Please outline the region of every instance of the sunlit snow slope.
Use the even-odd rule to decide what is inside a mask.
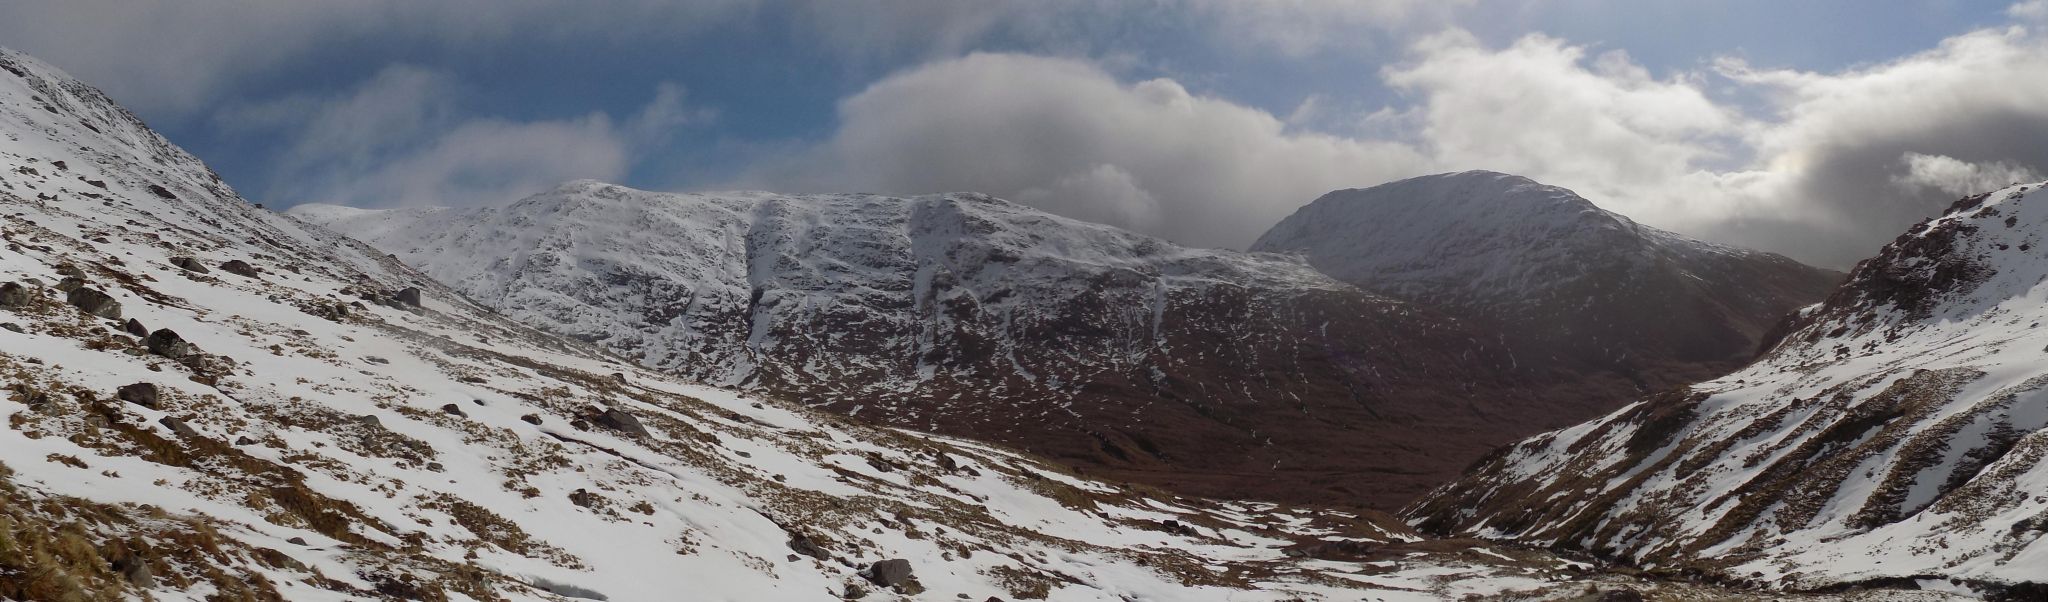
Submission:
[[[1599,420],[1536,437],[1496,454],[1467,477],[1413,507],[1411,513],[1426,530],[1469,533],[1611,554],[1670,569],[1803,588],[1863,583],[1963,581],[1987,593],[2035,601],[2048,589],[2048,362],[2048,183],[2031,183],[1963,199],[1941,216],[1917,225],[1853,270],[1848,281],[1823,304],[1801,315],[1790,334],[1759,363],[1722,378],[1649,398]]]

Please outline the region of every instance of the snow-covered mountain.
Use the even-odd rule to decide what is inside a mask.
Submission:
[[[965,599],[1144,600],[1441,599],[1556,583],[1573,564],[1507,548],[1419,541],[1399,523],[1346,512],[1191,499],[1080,478],[1029,456],[961,439],[867,426],[784,402],[682,382],[581,343],[550,337],[492,313],[367,246],[246,203],[202,165],[95,90],[30,57],[0,49],[0,413],[0,598],[28,600],[708,600]]]
[[[291,213],[370,242],[507,316],[602,345],[654,367],[712,383],[770,392],[870,421],[1010,443],[1112,476],[1202,494],[1399,507],[1501,443],[1604,413],[1627,398],[1584,398],[1560,379],[1543,381],[1542,361],[1518,360],[1488,337],[1424,309],[1359,291],[1289,257],[1180,247],[1160,240],[973,194],[921,196],[653,193],[583,180],[500,208],[366,210],[319,206],[296,207]]]
[[[1413,178],[1370,188],[1334,191],[1307,205],[1263,235],[1251,248],[1256,251],[1299,254],[1319,270],[1368,290],[1446,310],[1499,328],[1521,356],[1558,356],[1596,369],[1588,378],[1620,378],[1628,388],[1652,390],[1725,374],[1753,358],[1769,333],[1791,310],[1822,300],[1842,278],[1840,273],[1806,266],[1778,255],[1704,242],[1643,225],[1602,209],[1569,190],[1502,173],[1472,171]]]
[[[1467,533],[1623,557],[1671,572],[1808,589],[1865,583],[1967,586],[2004,599],[2038,600],[2048,593],[2048,387],[2048,196],[2036,182],[1963,199],[1940,216],[1917,225],[1853,270],[1847,282],[1823,304],[1802,313],[1782,342],[1757,363],[1723,378],[1653,396],[1601,419],[1529,439],[1478,464],[1470,476],[1415,505],[1410,512],[1426,530]]]

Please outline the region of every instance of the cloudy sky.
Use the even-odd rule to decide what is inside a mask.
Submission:
[[[1195,245],[1240,248],[1289,212],[1326,191],[1445,171],[1490,168],[1572,188],[1610,210],[1704,238],[1774,250],[1822,265],[1844,268],[1955,197],[2048,173],[2048,0],[1806,0],[980,0],[625,0],[601,3],[531,0],[166,0],[16,0],[0,5],[0,44],[34,54],[100,87],[212,165],[248,197],[277,206],[319,201],[368,206],[500,204],[573,178],[595,178],[645,188],[911,193],[974,190]]]

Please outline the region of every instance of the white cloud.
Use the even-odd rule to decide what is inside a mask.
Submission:
[[[2048,167],[2048,48],[2036,33],[2015,27],[1967,33],[1910,57],[1829,73],[1756,69],[1724,59],[1707,71],[1654,75],[1619,51],[1597,53],[1560,39],[1534,34],[1497,49],[1455,29],[1414,43],[1409,58],[1380,74],[1407,102],[1344,116],[1326,98],[1310,97],[1285,117],[1191,92],[1168,78],[1126,84],[1086,61],[990,54],[938,61],[887,78],[840,103],[840,126],[830,139],[790,159],[760,167],[745,182],[756,186],[905,193],[969,190],[988,192],[1075,217],[1120,225],[1203,246],[1240,247],[1295,207],[1329,190],[1439,171],[1494,168],[1565,186],[1641,221],[1713,239],[1783,252],[1819,264],[1845,268],[1958,194],[2040,176]]]
[[[646,106],[622,121],[600,112],[565,119],[521,121],[461,116],[457,106],[460,87],[446,74],[400,64],[386,69],[347,92],[330,98],[299,96],[221,111],[215,121],[234,131],[280,131],[295,142],[276,162],[265,198],[284,204],[323,202],[367,206],[491,204],[510,201],[575,178],[618,180],[628,172],[637,154],[664,141],[675,128],[710,120],[711,112],[686,106],[681,87],[662,83]]]
[[[978,54],[934,63],[887,78],[840,103],[840,128],[829,140],[789,160],[760,167],[743,184],[788,189],[915,193],[974,190],[1027,202],[1050,211],[1140,229],[1193,245],[1241,247],[1302,203],[1334,188],[1367,185],[1423,172],[1427,162],[1407,146],[1293,131],[1271,113],[1196,94],[1165,78],[1125,85],[1095,66],[1081,62],[1019,55]]]
[[[1893,177],[1893,183],[1912,189],[1924,188],[1955,196],[1965,196],[2024,182],[2041,181],[2043,177],[2040,172],[2006,161],[1996,161],[1985,163],[1972,163],[1941,155],[1931,155],[1909,152],[1900,157],[1906,172]]]
[[[748,15],[756,0],[630,0],[605,3],[602,10],[581,3],[546,0],[297,0],[181,0],[173,2],[132,2],[124,0],[16,0],[0,4],[0,41],[49,61],[102,88],[131,108],[158,114],[192,114],[220,98],[238,77],[271,72],[338,47],[415,45],[456,50],[505,45],[573,41],[579,44],[617,44],[658,36],[682,36]]]
[[[2015,19],[2042,22],[2048,22],[2048,0],[2026,0],[2012,5],[2007,10],[2007,14]]]

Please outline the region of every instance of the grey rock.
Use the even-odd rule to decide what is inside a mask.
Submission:
[[[195,438],[201,436],[198,432],[180,419],[166,416],[157,422],[162,425],[174,433],[182,437],[191,438]]]
[[[174,266],[191,272],[203,274],[209,273],[210,269],[196,259],[191,257],[181,257],[172,257],[169,262]]]
[[[152,383],[143,382],[127,385],[119,388],[116,395],[117,399],[152,409],[158,408],[159,394],[157,386]]]
[[[109,319],[120,319],[122,311],[120,303],[105,293],[97,289],[83,286],[70,291],[67,295],[67,302],[88,314]]]
[[[608,408],[592,417],[591,421],[600,426],[635,437],[647,437],[650,433],[635,416],[616,408]]]
[[[422,304],[422,291],[416,287],[407,287],[398,291],[394,297],[398,303],[414,307],[420,307]]]
[[[32,300],[33,291],[28,287],[16,282],[7,282],[0,285],[0,307],[21,307],[26,305]]]
[[[175,332],[167,328],[154,331],[145,339],[145,346],[152,353],[175,360],[182,360],[197,353],[197,349]]]
[[[123,327],[124,331],[137,337],[147,337],[150,331],[137,319],[131,318],[126,321]]]
[[[252,278],[257,278],[259,274],[258,270],[252,265],[242,260],[237,259],[224,262],[219,266],[223,271],[242,276]]]
[[[441,407],[442,411],[447,414],[459,417],[467,417],[466,413],[461,408],[458,404],[450,403]]]
[[[896,587],[909,584],[913,579],[912,568],[908,560],[902,559],[889,559],[876,562],[868,570],[865,575],[870,582],[883,587]]]
[[[128,554],[111,563],[111,567],[116,573],[121,575],[128,583],[135,587],[145,589],[153,587],[154,583],[153,574],[146,560],[138,555]]]

